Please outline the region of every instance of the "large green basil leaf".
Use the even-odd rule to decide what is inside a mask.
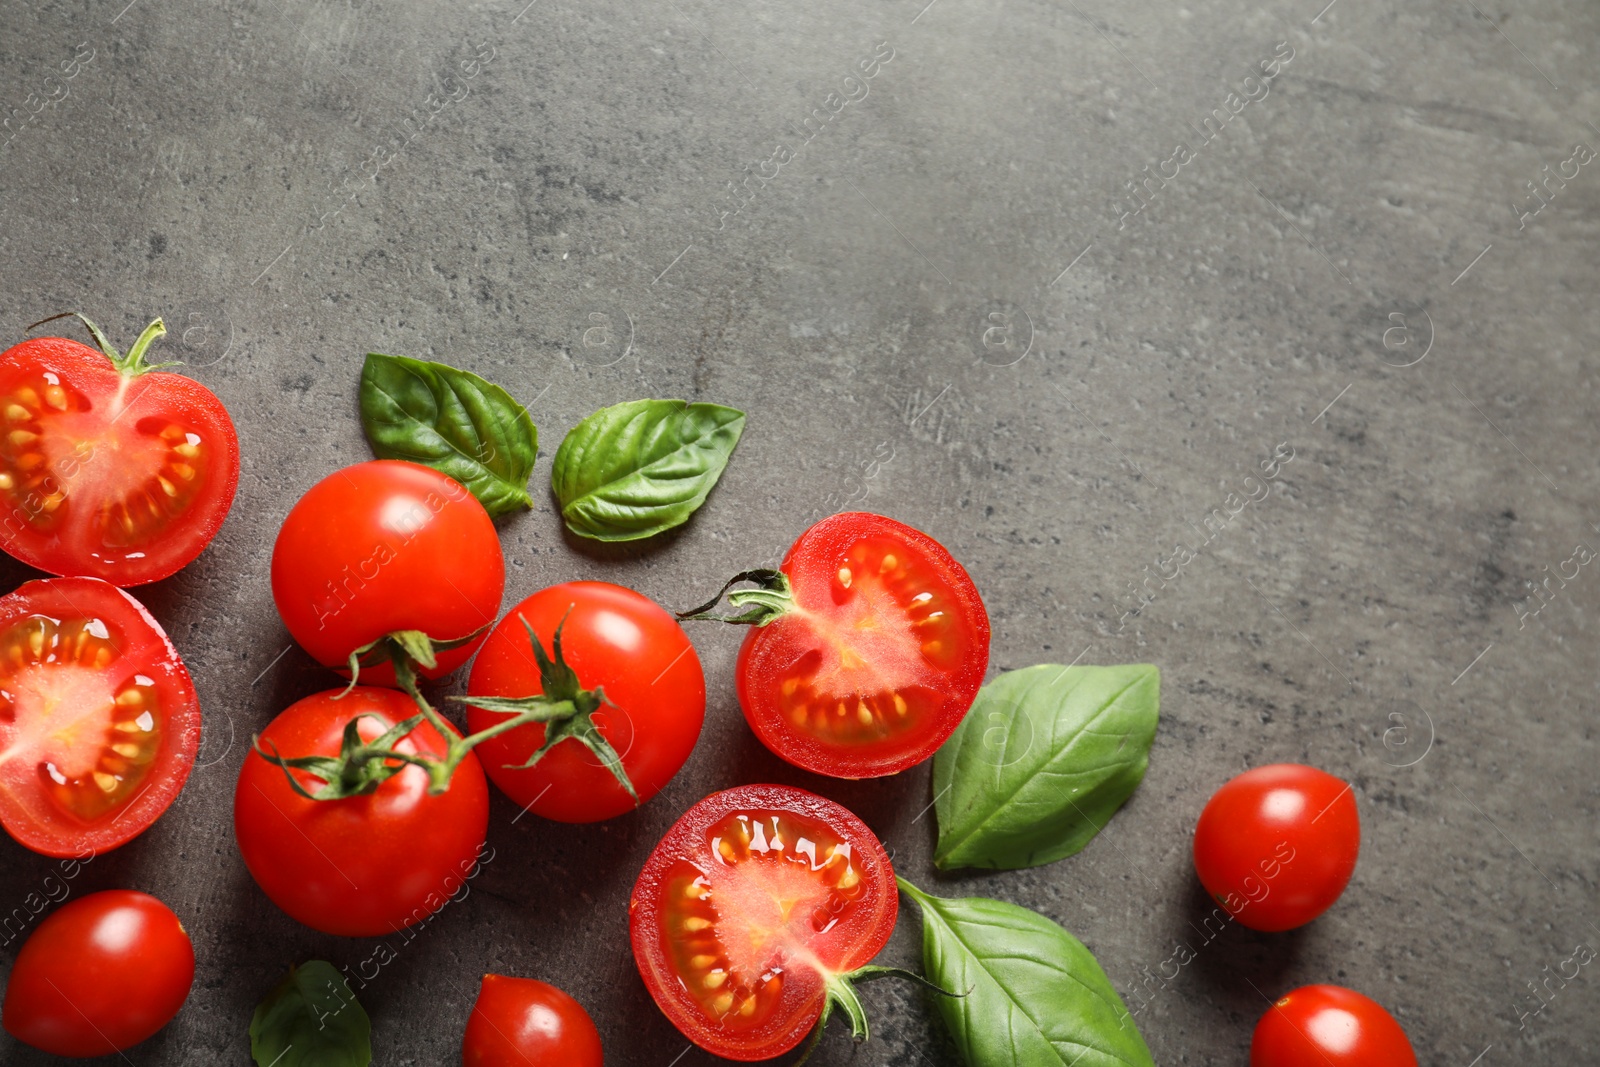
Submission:
[[[601,541],[632,541],[655,535],[683,523],[702,503],[719,478],[743,431],[745,413],[718,405],[677,400],[637,400],[603,408],[582,421],[564,439],[553,460],[552,483],[568,528],[577,535]]]
[[[312,960],[299,967],[292,967],[286,979],[256,1007],[249,1029],[252,1056],[258,1067],[369,1067],[372,1061],[369,1018],[340,973],[326,961]]]
[[[1143,778],[1158,720],[1159,670],[1151,665],[1064,667],[1046,664],[1008,672],[983,687],[959,728],[936,754],[933,777],[939,833],[934,859],[939,868],[972,867],[1011,869],[1050,862],[1079,852],[1133,792]]]
[[[533,505],[527,486],[537,454],[537,432],[530,415],[504,389],[470,372],[433,362],[374,353],[366,356],[359,389],[362,424],[375,453],[381,458],[407,460],[435,468],[464,485],[494,517]]]
[[[1030,910],[987,898],[952,899],[929,896],[899,878],[899,887],[922,907],[924,971],[929,982],[964,996],[935,997],[941,1015],[968,1067],[1154,1067],[1152,1057],[1123,1003],[1089,950],[1058,924]]]

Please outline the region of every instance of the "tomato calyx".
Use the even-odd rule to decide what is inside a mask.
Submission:
[[[866,1013],[855,988],[858,983],[891,976],[909,980],[932,993],[946,996],[961,997],[967,994],[948,991],[918,974],[907,969],[875,965],[867,965],[846,973],[828,974],[824,977],[825,1002],[817,1022],[800,1056],[790,1067],[802,1067],[817,1047],[835,1008],[841,1010],[850,1021],[853,1039],[858,1045],[869,1039],[869,1028]]]
[[[79,312],[64,312],[28,325],[24,332],[31,331],[39,326],[62,318],[75,317],[81,321],[89,331],[101,352],[106,355],[116,369],[126,378],[133,378],[150,371],[181,365],[181,361],[172,361],[149,365],[144,362],[145,354],[155,340],[166,335],[167,331],[162,319],[158,317],[145,327],[126,354],[120,353],[110,342],[104,333],[95,323]]]
[[[714,621],[738,625],[765,626],[796,608],[790,578],[780,570],[765,568],[745,570],[732,577],[711,600],[695,608],[675,613],[678,619]],[[725,595],[734,609],[745,609],[735,614],[717,614],[713,611]],[[729,591],[740,582],[754,582],[755,588]]]

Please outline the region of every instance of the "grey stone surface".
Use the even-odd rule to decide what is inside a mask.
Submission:
[[[639,813],[586,829],[522,819],[497,795],[489,830],[497,860],[364,990],[381,1065],[453,1063],[479,975],[492,971],[553,979],[589,1006],[615,1065],[702,1064],[644,994],[625,941],[631,878],[675,815],[712,788],[767,778],[817,788],[856,810],[896,849],[900,871],[935,892],[1002,896],[1054,917],[1093,948],[1120,991],[1160,988],[1138,1020],[1159,1064],[1242,1064],[1265,996],[1322,979],[1357,987],[1393,1008],[1428,1065],[1600,1062],[1600,991],[1586,970],[1533,1017],[1527,985],[1600,936],[1595,645],[1600,576],[1585,566],[1533,617],[1517,605],[1580,544],[1597,546],[1595,246],[1600,175],[1588,164],[1536,202],[1527,188],[1600,137],[1593,59],[1600,9],[1577,0],[1273,3],[1111,4],[1098,0],[661,3],[6,0],[0,3],[0,169],[0,338],[58,310],[83,309],[125,343],[157,312],[178,329],[166,348],[227,402],[242,436],[243,478],[229,522],[197,564],[140,592],[187,657],[205,707],[201,764],[168,814],[139,840],[90,864],[73,892],[128,885],[157,893],[188,923],[201,963],[191,1000],[172,1026],[116,1063],[246,1064],[250,1009],[292,960],[368,960],[380,943],[318,936],[279,914],[250,881],[231,839],[231,791],[252,730],[332,678],[289,643],[271,602],[266,565],[277,524],[300,493],[329,470],[368,457],[353,407],[360,356],[369,349],[445,359],[491,377],[531,404],[547,453],[591,409],[644,394],[716,400],[751,412],[744,443],[704,511],[664,543],[602,555],[564,539],[550,500],[502,524],[510,603],[556,580],[605,577],[675,606],[694,602],[738,567],[773,559],[812,519],[846,506],[882,511],[934,533],[970,568],[994,617],[993,671],[1040,662],[1156,662],[1164,671],[1163,720],[1144,787],[1083,854],[1041,869],[1003,874],[934,875],[927,766],[881,782],[833,783],[788,768],[751,739],[732,694],[736,633],[694,630],[711,687],[706,729],[683,774]],[[1272,937],[1235,928],[1204,944],[1188,836],[1209,792],[1248,765],[1306,760],[1353,781],[1363,821],[1362,862],[1340,904],[1308,929]],[[880,982],[866,989],[876,1036],[860,1050],[832,1032],[815,1063],[954,1065],[958,1059],[921,995]],[[1294,452],[1277,479],[1208,540],[1196,529],[1282,443]],[[0,911],[18,907],[54,864],[0,839]],[[1205,539],[1199,556],[1124,619],[1147,566]],[[1283,43],[1294,55],[1265,90],[1244,80]],[[884,958],[917,960],[917,922],[907,914]],[[883,41],[894,53],[865,87],[844,78]],[[775,175],[732,192],[783,144],[796,151]],[[1198,958],[1152,983],[1180,941]],[[0,1036],[4,1064],[47,1061]]]

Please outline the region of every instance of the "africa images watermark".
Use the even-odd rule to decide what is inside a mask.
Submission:
[[[19,906],[0,918],[0,945],[7,945],[23,934],[28,928],[50,905],[63,903],[72,892],[71,883],[96,856],[95,850],[88,849],[78,855],[60,859],[59,870],[46,874],[39,889],[30,892]]]

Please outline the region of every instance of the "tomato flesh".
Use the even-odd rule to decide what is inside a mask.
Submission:
[[[128,594],[96,578],[62,578],[32,581],[0,600],[0,821],[21,844],[48,855],[67,856],[114,848],[145,829],[175,798],[192,767],[200,731],[200,714],[192,683],[179,657],[154,619]]]
[[[189,378],[159,371],[124,376],[103,354],[65,338],[40,338],[17,345],[0,355],[0,500],[8,517],[0,527],[0,546],[28,564],[59,574],[88,574],[128,586],[166,577],[197,556],[218,530],[233,499],[238,477],[237,435],[225,409],[211,392]]]
[[[1417,1067],[1416,1055],[1402,1027],[1380,1004],[1359,993],[1336,985],[1315,985],[1299,988],[1279,998],[1258,1022],[1251,1042],[1250,1067],[1303,1067],[1309,1065],[1332,1067]]]
[[[796,788],[752,784],[714,794],[692,807],[668,833],[642,870],[630,903],[630,927],[635,957],[648,988],[667,1017],[696,1044],[720,1056],[747,1061],[775,1056],[795,1047],[818,1020],[826,997],[824,980],[867,964],[892,933],[898,906],[891,865],[877,838],[851,813],[831,801]]]
[[[855,778],[893,774],[929,757],[960,723],[981,684],[989,654],[989,623],[981,600],[967,572],[934,539],[892,519],[862,513],[846,513],[823,520],[800,537],[781,566],[791,583],[794,607],[770,624],[753,629],[741,648],[738,667],[739,700],[749,723],[764,743],[787,761],[818,773]]]

